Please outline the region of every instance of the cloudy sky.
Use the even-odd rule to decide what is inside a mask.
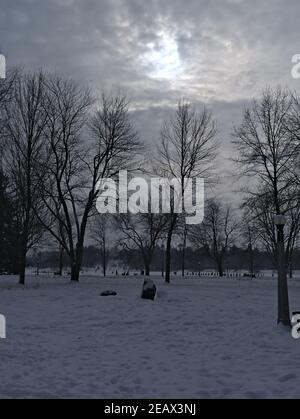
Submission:
[[[154,141],[158,134],[161,123],[179,99],[185,98],[199,104],[206,103],[214,112],[219,121],[219,133],[224,158],[230,154],[230,135],[232,123],[240,120],[243,107],[267,85],[286,85],[294,89],[300,89],[300,80],[293,80],[291,74],[293,54],[300,53],[299,21],[300,13],[300,0],[46,0],[0,0],[0,50],[5,54],[10,65],[21,64],[28,69],[36,69],[42,67],[83,80],[100,89],[120,88],[127,93],[136,112],[136,122],[147,142]]]

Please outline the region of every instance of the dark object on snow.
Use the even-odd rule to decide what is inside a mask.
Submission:
[[[9,274],[10,273],[4,270],[1,270],[0,268],[0,276],[8,276]]]
[[[54,276],[62,276],[62,273],[58,271],[59,272],[54,272]]]
[[[109,290],[104,292],[103,292],[99,295],[103,297],[113,296],[117,296],[117,292]]]
[[[242,276],[244,276],[244,278],[249,278],[256,279],[256,274],[246,273]]]
[[[142,295],[141,299],[145,299],[149,300],[154,301],[154,300],[156,296],[157,289],[154,283],[151,279],[148,279],[144,281]]]

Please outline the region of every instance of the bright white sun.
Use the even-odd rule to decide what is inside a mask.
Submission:
[[[147,69],[149,76],[156,79],[167,79],[171,80],[178,77],[180,75],[182,68],[182,64],[181,62],[177,44],[174,38],[165,32],[161,32],[158,37],[158,41],[149,43],[146,46],[147,50],[146,51],[141,58],[142,63]]]

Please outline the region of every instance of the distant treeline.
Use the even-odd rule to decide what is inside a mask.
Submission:
[[[116,248],[108,251],[108,261],[107,273],[109,274],[117,270],[121,273],[130,270],[142,271],[144,266],[138,250],[120,250]],[[204,249],[198,251],[194,250],[190,247],[187,247],[185,257],[185,270],[198,273],[200,271],[217,268],[208,257]],[[243,270],[250,271],[248,250],[234,246],[227,252],[225,265],[225,269],[236,270]],[[41,269],[50,269],[55,272],[59,272],[59,267],[60,255],[58,251],[48,251],[35,256],[30,256],[28,266],[33,267],[38,267]],[[101,253],[94,245],[84,248],[83,268],[101,268]],[[256,249],[254,252],[254,271],[275,269],[271,258],[267,252],[263,252]],[[162,272],[164,266],[165,250],[158,246],[154,255],[153,264],[153,271],[158,272]],[[172,271],[181,272],[183,265],[183,258],[182,251],[178,249],[172,249]],[[300,270],[300,251],[295,252],[295,260],[293,265],[293,269]],[[65,254],[63,260],[63,266],[64,270],[68,270],[70,266],[70,261]]]

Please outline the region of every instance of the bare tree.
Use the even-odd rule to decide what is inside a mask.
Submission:
[[[176,230],[176,235],[179,241],[179,245],[178,246],[181,253],[181,265],[182,277],[185,277],[186,263],[186,253],[188,242],[189,234],[189,230],[185,217],[181,216],[178,217],[178,218]]]
[[[250,186],[244,191],[251,197],[259,197],[264,196],[267,191],[274,204],[276,214],[285,214],[287,198],[286,194],[292,184],[292,179],[298,159],[300,148],[300,143],[288,128],[292,106],[292,100],[289,93],[280,89],[274,91],[267,89],[263,94],[261,101],[254,101],[251,108],[245,110],[242,124],[234,129],[234,142],[238,151],[238,157],[236,160],[240,168],[240,174],[251,178]]]
[[[248,253],[249,267],[249,272],[252,278],[254,277],[255,273],[255,251],[256,247],[259,243],[259,235],[258,230],[253,219],[248,215],[246,211],[245,212],[243,218],[241,222],[240,230],[240,234]]]
[[[123,237],[123,244],[127,249],[131,250],[134,248],[139,250],[143,259],[146,276],[149,276],[151,271],[151,264],[159,239],[160,241],[165,233],[166,225],[168,221],[166,215],[157,214],[153,214],[150,212],[146,214],[131,215],[123,215],[119,218],[119,222],[118,224]]]
[[[286,127],[291,137],[295,139],[295,154],[293,157],[293,161],[290,167],[289,174],[293,183],[293,188],[294,198],[299,200],[300,175],[300,164],[299,153],[300,145],[298,149],[297,145],[300,144],[300,97],[293,93],[292,98],[292,108],[287,121]]]
[[[6,147],[4,155],[4,165],[10,179],[12,191],[17,207],[17,214],[19,229],[19,239],[17,244],[19,251],[19,261],[20,283],[24,285],[25,281],[26,256],[28,252],[40,239],[42,232],[41,226],[35,214],[34,207],[38,208],[41,204],[39,193],[39,178],[36,171],[38,163],[43,157],[44,131],[47,121],[47,115],[43,107],[44,91],[44,76],[42,73],[25,75],[20,73],[15,79],[13,85],[13,89],[10,100],[5,105],[5,111],[3,127],[3,132],[6,142]]]
[[[102,179],[116,176],[119,170],[134,166],[134,160],[139,147],[139,142],[129,116],[128,103],[124,97],[110,97],[103,95],[100,103],[93,117],[89,116],[93,102],[89,91],[80,87],[70,80],[64,80],[58,77],[52,77],[47,81],[48,99],[45,106],[48,112],[47,140],[49,145],[49,154],[47,168],[48,178],[44,188],[44,202],[48,217],[40,217],[45,227],[57,240],[65,250],[71,261],[71,281],[79,281],[85,238],[89,217],[93,215],[95,203],[99,193],[98,184]],[[60,228],[60,234],[53,228],[58,224]]]
[[[186,224],[184,222],[184,225],[182,235],[181,235],[183,240],[182,243],[181,247],[182,251],[182,277],[185,277],[186,259],[186,254],[188,235],[188,228]]]
[[[105,215],[99,215],[94,217],[92,222],[91,229],[91,237],[96,244],[99,248],[101,257],[101,263],[104,277],[106,277],[107,269],[107,265],[109,260],[108,247],[108,236],[109,228],[111,227],[111,223],[108,215],[104,214]]]
[[[224,273],[224,269],[225,259],[228,251],[236,242],[238,234],[238,225],[235,214],[231,207],[224,205],[216,199],[213,199],[208,201],[205,213],[205,218],[203,223],[195,228],[191,229],[191,240],[198,249],[204,248],[208,256],[215,264],[220,276],[223,277]]]
[[[211,114],[204,108],[201,112],[197,112],[191,105],[185,102],[180,102],[174,116],[167,122],[164,125],[161,132],[161,142],[159,150],[159,166],[161,175],[170,178],[168,179],[176,178],[180,180],[182,198],[184,195],[186,184],[185,179],[209,177],[211,173],[212,163],[217,149],[216,140],[216,126]],[[169,224],[167,237],[166,256],[166,282],[169,283],[171,274],[171,249],[172,241],[179,217],[172,205],[172,210],[169,219]]]
[[[274,216],[275,208],[271,193],[264,192],[266,193],[261,195],[261,197],[249,199],[243,204],[247,209],[247,219],[251,226],[251,230],[252,240],[259,241],[271,258],[275,268],[278,268],[277,249],[277,234],[276,227],[274,223]],[[296,194],[292,193],[288,201],[286,193],[285,214],[287,218],[287,224],[285,230],[286,233],[284,238],[285,242],[285,261],[286,267],[290,266],[290,271],[292,266],[293,256],[298,245],[300,230],[300,208],[298,204],[298,200]]]
[[[241,125],[234,130],[234,142],[237,147],[239,154],[237,161],[241,169],[241,174],[252,178],[250,185],[246,191],[248,198],[265,203],[268,197],[268,207],[275,211],[271,216],[273,220],[275,215],[287,215],[289,210],[291,185],[293,186],[300,147],[299,139],[290,129],[293,100],[289,92],[279,88],[274,91],[268,89],[264,91],[261,101],[254,101],[251,108],[246,110]],[[290,325],[289,303],[287,279],[281,266],[281,250],[284,245],[284,237],[283,226],[277,226],[277,258],[280,263],[279,288],[279,305],[278,322],[283,324]],[[270,227],[270,221],[264,225]],[[262,212],[261,217],[267,216]]]
[[[6,79],[0,79],[0,269],[4,268],[4,265],[11,267],[13,259],[16,253],[11,250],[15,249],[16,243],[12,244],[17,233],[13,234],[14,227],[14,204],[13,199],[10,195],[9,191],[10,187],[10,180],[4,170],[3,163],[4,165],[4,157],[7,141],[7,139],[4,132],[3,132],[5,124],[5,107],[11,99],[16,78],[17,73],[13,71],[9,71]]]

